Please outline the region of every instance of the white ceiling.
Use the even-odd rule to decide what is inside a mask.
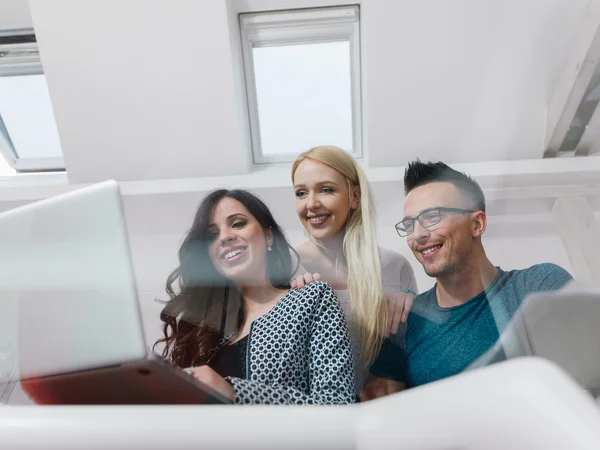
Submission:
[[[238,12],[339,4],[330,0],[235,0],[203,2],[192,0],[85,0],[31,0],[31,8],[70,178],[73,182],[88,182],[106,179],[140,180],[240,174],[251,170],[251,162],[237,19]],[[546,111],[587,10],[589,0],[511,0],[488,2],[473,0],[407,2],[395,0],[361,0],[364,146],[369,167],[401,166],[415,157],[453,162],[509,160],[542,158],[546,133]],[[3,0],[0,4],[0,29],[28,26],[26,0]]]
[[[258,173],[228,177],[135,181],[120,183],[129,229],[132,235],[168,234],[181,236],[188,228],[199,202],[209,191],[219,188],[246,188],[259,195],[269,206],[285,230],[295,230],[301,227],[295,213],[294,199],[289,170],[284,167],[273,167]],[[534,216],[542,217],[548,229],[552,229],[552,222],[547,220],[556,198],[582,196],[590,201],[594,211],[598,211],[600,207],[600,156],[584,158],[551,159],[459,164],[453,165],[456,169],[470,174],[479,182],[486,196],[490,220],[529,220]],[[376,202],[378,223],[390,227],[402,216],[403,197],[403,168],[367,169]],[[83,184],[69,184],[65,177],[47,175],[42,187],[30,178],[30,184],[16,183],[11,187],[5,186],[0,189],[0,212],[25,204],[83,187]],[[512,230],[521,234],[525,231],[523,225],[516,228],[504,227],[495,229],[504,233]],[[532,233],[540,233],[540,229],[528,227]]]
[[[33,27],[27,0],[2,0],[0,3],[0,30],[8,30],[25,28],[29,28]]]

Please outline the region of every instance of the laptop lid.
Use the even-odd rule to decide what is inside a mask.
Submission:
[[[586,389],[595,390],[600,387],[600,289],[572,282],[559,291],[534,293],[528,297],[493,347],[472,364],[469,369],[480,367],[508,358],[523,356],[537,356],[553,361],[565,370]]]
[[[11,210],[0,214],[0,295],[3,320],[1,325],[9,324],[3,339],[17,341],[20,376],[25,379],[110,366],[145,357],[147,353],[140,316],[138,301],[119,189],[117,182],[109,181]]]
[[[530,354],[548,359],[558,364],[586,389],[600,389],[600,288],[577,286],[573,284],[558,292],[537,293],[528,298],[524,305],[517,331],[521,342],[525,342],[524,346]]]

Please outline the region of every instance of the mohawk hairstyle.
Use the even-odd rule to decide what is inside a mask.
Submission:
[[[455,170],[442,162],[422,162],[418,159],[409,163],[405,171],[404,180],[404,184],[405,196],[414,189],[423,185],[435,182],[448,182],[453,184],[464,193],[477,209],[485,212],[486,207],[484,194],[478,183],[467,175],[461,172]]]

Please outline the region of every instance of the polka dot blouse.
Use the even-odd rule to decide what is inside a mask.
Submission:
[[[236,392],[236,404],[345,404],[354,402],[354,363],[348,328],[339,303],[329,284],[322,282],[314,282],[301,289],[292,289],[267,313],[252,323],[247,348],[246,378],[227,377]]]

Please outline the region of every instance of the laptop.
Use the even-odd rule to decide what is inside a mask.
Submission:
[[[559,291],[533,293],[527,297],[494,346],[477,360],[469,366],[469,370],[507,359],[523,356],[538,356],[554,362],[561,367],[584,388],[596,396],[600,395],[600,288],[572,282]]]
[[[35,403],[42,404],[225,404],[231,401],[184,371],[154,354],[146,347],[119,187],[115,181],[108,181],[11,210],[0,214],[0,341],[0,345],[16,344],[17,370],[22,388]]]

